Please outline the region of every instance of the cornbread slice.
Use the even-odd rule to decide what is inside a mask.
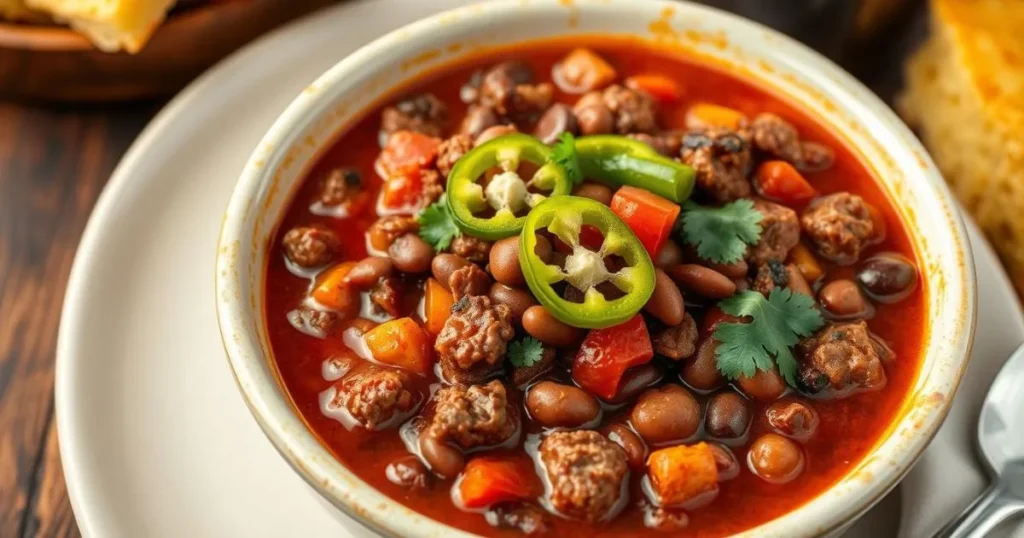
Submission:
[[[132,53],[138,52],[149,38],[152,32],[164,19],[174,0],[26,0],[29,7],[50,13],[56,20],[67,23],[73,28],[86,35],[98,48],[110,52],[125,50]]]
[[[33,11],[26,5],[24,0],[0,0],[0,19],[19,21],[36,20],[44,17],[40,14]]]
[[[908,122],[917,128],[922,139],[964,207],[971,212],[1001,256],[1020,292],[1024,295],[1024,3],[1017,0],[932,0],[932,36],[908,62],[906,69],[906,86],[897,106]]]

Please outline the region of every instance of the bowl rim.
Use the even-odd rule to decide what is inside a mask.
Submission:
[[[919,396],[933,398],[919,417],[903,411],[862,461],[864,489],[861,493],[835,493],[836,486],[858,471],[850,471],[837,482],[803,504],[759,526],[743,531],[740,536],[807,536],[827,534],[850,523],[898,484],[933,438],[948,413],[968,363],[976,325],[977,289],[969,239],[951,194],[924,148],[887,105],[848,73],[811,49],[780,33],[747,19],[707,6],[678,1],[642,0],[643,4],[660,7],[664,11],[698,16],[747,31],[760,33],[792,54],[795,62],[821,76],[814,82],[825,95],[851,94],[857,101],[857,114],[877,120],[918,158],[920,174],[946,215],[944,221],[956,243],[952,248],[959,263],[955,271],[963,295],[956,299],[961,330],[952,336],[951,369],[943,371],[941,391]],[[230,201],[219,238],[216,277],[218,323],[232,373],[254,418],[278,451],[307,482],[337,508],[376,531],[389,536],[472,536],[465,532],[422,515],[379,493],[327,452],[294,409],[275,376],[268,380],[255,361],[267,362],[260,345],[239,336],[246,311],[243,299],[252,283],[240,282],[235,266],[239,263],[237,245],[246,243],[254,230],[244,227],[244,216],[259,198],[260,186],[272,180],[275,171],[265,166],[266,156],[257,149],[248,161]],[[369,68],[374,57],[390,48],[428,37],[438,26],[457,18],[469,19],[476,24],[498,10],[555,8],[578,10],[596,4],[626,7],[637,0],[594,0],[595,4],[577,0],[495,0],[449,10],[417,21],[386,34],[339,61],[308,87],[316,89],[313,100],[302,94],[287,107],[256,147],[284,151],[275,145],[304,128],[313,109],[337,96],[327,97],[325,91],[354,69]],[[870,462],[901,427],[913,427],[915,433],[888,463],[892,468],[872,467]],[[928,332],[937,315],[929,307]],[[915,383],[922,382],[924,369],[915,374]],[[889,198],[897,207],[901,204],[889,192]],[[914,240],[923,234],[910,229]],[[383,88],[377,95],[386,95],[391,88]],[[923,248],[921,241],[914,241],[918,251]],[[860,149],[848,139],[843,142]]]

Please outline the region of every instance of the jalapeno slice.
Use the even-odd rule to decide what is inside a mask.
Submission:
[[[685,202],[693,191],[695,174],[691,167],[665,157],[645,143],[627,137],[612,135],[594,135],[577,139],[575,145],[582,172],[585,177],[616,186],[628,185],[644,189],[677,203]]]
[[[454,221],[464,233],[488,240],[496,240],[512,236],[520,232],[527,215],[515,215],[535,206],[549,196],[569,194],[572,185],[562,166],[550,161],[551,149],[533,137],[518,133],[498,137],[475,148],[459,159],[449,175],[447,186],[447,201]],[[531,178],[525,180],[516,173],[522,160],[539,166]],[[499,168],[501,172],[493,176],[485,187],[480,181],[492,168]]]
[[[571,196],[553,196],[534,207],[527,217],[521,233],[520,246],[521,265],[527,284],[537,299],[559,320],[573,326],[583,328],[605,328],[623,323],[641,310],[653,293],[656,278],[653,264],[645,248],[626,224],[621,221],[607,206],[590,199]],[[573,250],[566,258],[564,268],[546,263],[536,255],[537,231],[545,228]],[[598,251],[590,250],[580,244],[580,237],[584,226],[592,226],[601,232],[604,241]],[[563,298],[552,286],[560,282],[565,282],[584,292],[583,303],[574,303]],[[606,299],[596,286],[605,282],[609,282],[626,294],[616,299]],[[614,273],[608,271],[603,258],[616,254],[625,260],[626,266]]]

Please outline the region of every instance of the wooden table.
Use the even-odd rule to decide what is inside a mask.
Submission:
[[[60,463],[53,411],[54,356],[60,308],[73,257],[88,216],[109,175],[134,138],[160,107],[159,103],[145,103],[114,107],[54,108],[0,103],[0,538],[79,536],[68,500]],[[923,10],[901,22],[890,34],[847,60],[845,65],[886,99],[891,99],[899,85],[899,73],[904,55],[924,33],[926,18]]]

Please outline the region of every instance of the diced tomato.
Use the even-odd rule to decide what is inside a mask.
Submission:
[[[630,88],[638,91],[642,91],[650,96],[657,101],[663,103],[674,103],[679,101],[683,95],[683,89],[676,81],[668,77],[657,74],[639,74],[628,77],[625,81],[625,85]]]
[[[680,212],[680,206],[640,188],[629,186],[623,186],[617,190],[611,202],[610,209],[628,225],[647,250],[653,260],[655,259],[669,236]]]
[[[375,164],[378,173],[384,180],[395,176],[415,173],[430,165],[436,159],[441,140],[412,131],[399,131],[390,135]]]
[[[816,195],[816,191],[807,181],[798,170],[789,163],[784,161],[775,160],[763,163],[758,170],[756,181],[758,192],[767,198],[786,204],[792,205],[801,203],[811,199]]]
[[[590,393],[607,400],[614,398],[625,371],[631,367],[646,363],[653,357],[653,350],[649,334],[642,315],[638,314],[626,322],[609,328],[590,330],[578,351],[572,366],[572,377],[577,384]]]
[[[480,457],[471,460],[467,463],[459,483],[459,494],[464,507],[470,509],[485,508],[494,504],[531,498],[537,493],[534,471],[512,460],[505,460],[489,457]]]
[[[432,367],[431,348],[428,335],[415,320],[407,317],[385,322],[367,332],[363,337],[367,347],[375,360],[379,362],[425,375],[429,373]]]
[[[408,209],[412,211],[419,209],[422,204],[422,182],[418,171],[405,174],[392,176],[383,183],[382,202],[385,208],[393,210],[399,210]]]

